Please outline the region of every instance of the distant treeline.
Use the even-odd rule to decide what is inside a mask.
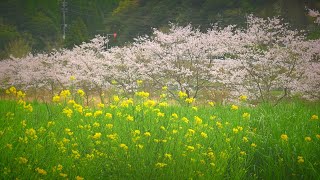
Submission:
[[[89,40],[97,34],[103,35],[117,33],[118,37],[114,40],[111,38],[109,45],[113,46],[131,42],[134,37],[151,33],[153,28],[159,28],[165,31],[168,27],[168,23],[176,23],[180,25],[185,25],[189,23],[205,31],[211,24],[217,23],[221,26],[232,24],[236,24],[245,27],[245,19],[248,14],[264,17],[281,16],[296,29],[306,29],[310,38],[320,38],[320,27],[312,23],[312,19],[306,16],[305,6],[315,9],[320,9],[320,2],[317,0],[271,0],[269,1],[261,0],[156,0],[66,0],[66,38],[63,40],[63,0],[1,0],[0,5],[0,59],[8,58],[10,54],[19,57],[23,56],[29,52],[35,53],[64,47],[69,48],[73,46]]]

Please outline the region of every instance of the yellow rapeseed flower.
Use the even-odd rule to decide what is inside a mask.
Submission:
[[[178,130],[174,129],[172,130],[172,134],[174,134],[178,133]]]
[[[238,110],[240,108],[238,106],[234,105],[232,105],[231,108],[231,110]]]
[[[102,103],[98,103],[97,106],[100,108],[104,108],[106,106]]]
[[[67,174],[63,173],[59,173],[59,176],[66,178],[67,176]]]
[[[86,114],[85,112],[85,117],[91,117],[93,114],[91,112],[87,112]]]
[[[91,137],[94,139],[99,139],[100,138],[102,134],[99,132],[97,133],[96,133]]]
[[[141,80],[137,80],[137,84],[140,85],[144,82]]]
[[[73,100],[69,100],[68,103],[68,104],[73,105],[77,103]]]
[[[211,106],[214,106],[216,104],[212,101],[211,101],[207,103]]]
[[[298,156],[297,159],[298,163],[301,163],[299,164],[304,163],[304,159],[303,156]]]
[[[144,91],[139,91],[141,92],[136,92],[136,95],[143,98],[148,98],[149,97],[149,93]]]
[[[242,138],[243,142],[248,142],[248,138],[246,137],[244,137]]]
[[[158,168],[162,168],[168,165],[165,163],[161,163],[159,162],[154,165]]]
[[[145,131],[144,136],[150,137],[151,135],[151,133],[150,132],[146,132]]]
[[[195,130],[191,129],[188,129],[187,135],[190,136],[191,136],[195,134]]]
[[[73,131],[72,133],[71,129],[67,128],[65,128],[65,133],[66,133],[71,136],[72,134],[73,136]]]
[[[245,119],[249,119],[250,118],[250,114],[246,112],[244,113],[243,113],[242,117]]]
[[[112,140],[116,140],[118,137],[117,133],[115,133],[107,135],[107,139],[108,138]]]
[[[158,106],[163,107],[168,107],[169,106],[167,102],[162,102],[158,104],[160,105]]]
[[[57,170],[61,171],[63,168],[64,167],[60,164],[58,164],[57,169]]]
[[[163,90],[165,91],[169,88],[167,86],[163,86],[162,89]]]
[[[195,150],[194,146],[187,146],[187,150],[190,151],[194,151]]]
[[[73,107],[75,110],[82,114],[83,112],[83,107],[82,106],[78,104],[74,104]]]
[[[196,100],[193,98],[186,98],[185,101],[186,103],[190,104],[194,102]]]
[[[158,112],[157,115],[159,117],[164,117],[165,114],[161,112]]]
[[[216,125],[218,128],[222,128],[223,127],[221,122],[217,121],[216,124]]]
[[[240,154],[240,155],[244,155],[242,156],[246,155],[246,152],[245,151],[241,151]]]
[[[21,91],[18,91],[17,93],[17,97],[19,98],[23,98],[27,95]]]
[[[104,113],[100,110],[96,110],[98,111],[95,111],[93,116],[96,117],[97,117],[103,114]]]
[[[32,138],[33,139],[37,139],[36,130],[32,128],[28,129],[25,131],[25,134]]]
[[[129,100],[125,100],[121,102],[120,106],[123,107],[129,107],[130,104],[133,104],[133,100],[131,99],[127,99]]]
[[[204,138],[208,138],[208,135],[206,133],[202,132],[201,131],[201,136]]]
[[[81,89],[78,89],[77,94],[82,97],[85,96],[85,92]]]
[[[160,98],[166,98],[167,96],[167,94],[164,94],[164,93],[160,95]]]
[[[168,153],[167,153],[163,156],[166,158],[170,160],[172,160],[172,155]]]
[[[22,126],[25,127],[26,127],[27,123],[26,124],[26,120],[22,120],[24,121],[21,121]]]
[[[45,170],[38,167],[35,169],[40,175],[47,175],[47,172]]]
[[[28,159],[24,157],[20,157],[18,158],[19,164],[26,164],[28,161]]]
[[[12,85],[9,89],[9,92],[13,94],[16,94],[16,88],[13,86]]]
[[[283,134],[280,136],[283,141],[288,141],[288,136],[285,134]]]
[[[128,146],[125,144],[121,144],[119,145],[120,147],[121,148],[125,150],[128,150]]]
[[[23,106],[25,110],[30,111],[28,112],[33,112],[33,106],[32,108],[31,104],[26,105],[25,103],[24,106]]]
[[[100,127],[100,123],[96,122],[93,124],[93,127]]]
[[[240,101],[246,101],[247,100],[247,96],[245,95],[241,95],[239,98]]]
[[[106,124],[106,126],[108,129],[112,129],[113,128],[113,124]]]
[[[319,120],[318,115],[312,115],[311,118],[311,120],[318,120],[318,118]]]
[[[106,113],[105,116],[107,119],[111,119],[112,118],[112,114],[110,113]]]
[[[72,150],[72,155],[70,156],[76,159],[79,159],[81,155],[80,154],[78,150]]]
[[[318,134],[317,133],[316,138],[320,139],[320,134]]]
[[[67,97],[71,95],[70,91],[68,90],[63,90],[62,92],[61,90],[60,96],[63,97]]]
[[[144,102],[144,106],[147,107],[154,107],[156,104],[157,103],[153,100],[146,100],[148,101]]]
[[[176,119],[178,118],[178,115],[175,113],[174,112],[171,116]]]
[[[72,109],[71,109],[67,107],[65,108],[64,108],[62,113],[65,114],[66,114],[67,117],[71,118],[71,117],[73,113]]]
[[[26,105],[26,102],[24,100],[20,99],[19,100],[17,103],[17,104],[22,105]]]
[[[254,148],[258,146],[254,143],[253,144],[252,142],[251,147],[255,147]]]
[[[195,123],[198,125],[202,124],[202,119],[200,117],[196,116],[194,116]]]
[[[140,133],[140,130],[134,130],[133,134],[134,136],[139,135],[140,135],[141,131]]]
[[[114,97],[113,95],[113,101],[115,102],[119,102],[120,100],[119,96],[115,95]]]
[[[76,176],[76,180],[84,180],[84,178],[80,176]]]
[[[312,138],[310,137],[305,137],[305,141],[310,142],[312,141]]]
[[[144,146],[142,144],[138,144],[136,145],[139,149],[143,149]]]
[[[189,120],[185,117],[184,116],[181,120],[186,123],[189,123]]]
[[[70,76],[70,81],[74,81],[76,79],[75,76]]]
[[[207,155],[211,160],[215,160],[216,157],[215,156],[213,152],[211,151],[207,153]]]
[[[185,92],[179,91],[178,95],[181,99],[187,97],[188,96]]]
[[[244,130],[243,129],[243,127],[239,126],[237,126],[237,129],[240,131]]]
[[[237,134],[239,131],[237,128],[233,128],[233,133]]]
[[[126,118],[127,121],[134,121],[134,117],[130,115],[129,114]]]

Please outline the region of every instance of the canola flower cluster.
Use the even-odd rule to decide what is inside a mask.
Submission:
[[[187,106],[181,106],[169,105],[165,98],[161,98],[168,88],[162,87],[163,93],[158,100],[150,99],[150,93],[143,91],[136,92],[134,98],[127,98],[115,95],[106,103],[99,103],[94,107],[86,107],[81,102],[76,100],[69,90],[64,90],[52,98],[52,104],[47,106],[42,113],[39,105],[36,113],[33,110],[33,106],[24,101],[25,94],[12,87],[5,92],[14,98],[15,102],[7,102],[16,105],[0,110],[7,115],[1,119],[0,140],[2,146],[0,151],[4,156],[0,157],[0,177],[7,179],[32,177],[36,178],[61,179],[80,179],[109,178],[160,177],[190,179],[188,178],[222,179],[226,177],[242,179],[246,178],[263,177],[263,172],[252,168],[252,162],[256,166],[261,166],[260,161],[254,159],[259,155],[264,154],[267,147],[275,145],[282,150],[270,157],[270,163],[276,161],[280,166],[284,165],[293,169],[290,176],[308,176],[308,163],[315,167],[320,167],[319,155],[310,156],[307,152],[312,152],[320,143],[320,135],[317,128],[319,121],[317,114],[310,114],[306,121],[310,130],[308,134],[300,137],[301,141],[296,141],[297,135],[281,130],[271,139],[261,136],[261,132],[266,131],[260,123],[261,118],[251,109],[242,105],[248,98],[243,95],[239,97],[239,104],[232,104],[228,106],[219,107],[213,102],[208,102],[208,106],[201,107],[195,105],[195,99],[189,98],[187,94],[181,91],[177,93]],[[291,152],[290,146],[298,142],[302,147],[310,147],[306,149],[296,148],[295,153]],[[81,98],[86,94],[83,90],[76,90],[75,94]],[[230,172],[230,167],[234,170],[234,174]],[[281,154],[283,150],[289,154]],[[25,106],[31,106],[31,110]],[[271,142],[275,144],[267,144]]]

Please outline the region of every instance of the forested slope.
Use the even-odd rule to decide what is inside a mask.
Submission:
[[[245,26],[244,22],[247,15],[252,13],[262,17],[281,16],[295,28],[307,30],[310,38],[318,38],[320,35],[319,27],[312,23],[312,19],[306,16],[305,6],[314,9],[320,9],[320,2],[316,0],[300,1],[302,0],[272,0],[268,1],[260,0],[164,0],[110,0],[106,1],[100,0],[66,0],[66,38],[63,39],[63,12],[62,8],[63,4],[63,0],[1,0],[0,5],[0,59],[7,58],[10,53],[16,56],[22,56],[29,52],[49,51],[53,49],[64,47],[70,48],[75,44],[79,44],[93,37],[97,34],[105,34],[117,32],[117,39],[110,42],[110,46],[121,45],[131,41],[134,37],[150,33],[153,27],[166,30],[169,22],[184,25],[191,23],[192,25],[204,30],[212,24],[217,22],[221,25],[234,24]]]

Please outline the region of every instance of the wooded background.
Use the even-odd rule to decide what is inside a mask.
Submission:
[[[46,51],[47,53],[53,49],[65,48],[69,48],[87,41],[98,34],[112,34],[116,32],[118,36],[114,41],[111,36],[109,46],[123,45],[132,41],[134,37],[151,33],[153,28],[158,28],[164,31],[168,28],[169,23],[176,23],[180,25],[185,25],[190,24],[204,31],[212,24],[217,23],[222,26],[234,24],[245,27],[245,23],[246,15],[253,14],[260,17],[267,17],[280,16],[294,29],[305,29],[309,39],[316,39],[320,37],[320,26],[313,23],[313,19],[307,16],[305,7],[320,10],[320,0],[309,0],[305,1],[299,0],[215,0],[109,0],[66,0],[66,22],[67,26],[66,31],[66,38],[63,40],[63,23],[62,8],[63,0],[1,0],[0,5],[0,59],[8,58],[10,54],[20,57],[30,52],[34,53]]]

